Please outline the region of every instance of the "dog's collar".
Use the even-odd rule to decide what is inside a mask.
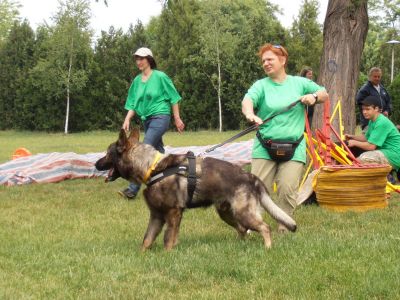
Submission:
[[[157,164],[162,156],[160,152],[157,151],[156,155],[153,162],[151,166],[147,171],[143,179],[143,181],[145,184],[148,180],[151,174],[155,169]]]

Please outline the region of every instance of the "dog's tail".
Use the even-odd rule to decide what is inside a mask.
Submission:
[[[268,194],[266,190],[265,186],[263,186],[261,196],[261,204],[264,209],[270,214],[272,218],[286,226],[289,230],[293,232],[296,231],[297,227],[295,220],[294,220],[285,212],[278,206],[275,204]]]

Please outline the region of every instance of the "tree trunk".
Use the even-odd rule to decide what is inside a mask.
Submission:
[[[67,80],[67,95],[66,114],[65,125],[64,134],[68,134],[69,113],[70,103],[70,83],[71,79],[72,63],[73,63],[72,58],[73,42],[73,38],[71,41],[71,50],[69,60],[69,64]]]
[[[215,35],[216,47],[216,53],[218,73],[218,87],[217,91],[218,101],[219,121],[219,132],[222,132],[222,110],[221,91],[222,82],[221,75],[221,63],[220,54],[219,39],[220,35],[219,34],[219,30],[216,23],[214,23],[215,27],[216,37]]]
[[[320,63],[319,76],[318,83],[325,87],[330,97],[332,113],[339,99],[341,101],[343,116],[343,123],[346,133],[354,133],[356,125],[355,106],[355,98],[360,67],[361,57],[368,30],[367,0],[329,0],[324,26],[323,35],[323,52]],[[322,115],[323,105],[316,106],[316,118],[314,118],[314,128],[322,128]],[[336,118],[332,125],[338,130],[338,118]]]
[[[219,116],[219,132],[222,132],[222,109],[221,92],[221,87],[222,83],[221,76],[221,68],[219,54],[218,55],[218,98]]]

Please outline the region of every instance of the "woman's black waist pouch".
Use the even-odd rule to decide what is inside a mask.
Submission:
[[[302,140],[304,136],[302,133],[301,137],[296,141],[274,140],[270,139],[266,140],[262,138],[260,133],[261,132],[257,131],[256,135],[262,146],[266,149],[270,156],[273,161],[282,162],[291,160],[294,155],[296,149]]]

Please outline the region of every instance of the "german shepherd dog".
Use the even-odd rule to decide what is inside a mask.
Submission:
[[[196,157],[196,173],[197,181],[190,207],[207,207],[214,204],[218,214],[226,223],[235,228],[240,237],[244,237],[248,230],[257,231],[263,236],[265,248],[271,248],[271,242],[270,227],[263,220],[262,211],[266,210],[274,219],[283,224],[291,231],[296,231],[296,222],[278,207],[269,196],[265,187],[261,180],[253,174],[246,172],[239,167],[228,162],[208,157],[204,158]],[[112,181],[120,177],[132,182],[146,184],[145,179],[151,170],[154,175],[168,168],[181,165],[188,165],[187,155],[162,155],[156,164],[155,157],[160,153],[151,146],[139,142],[139,130],[135,128],[127,138],[125,131],[121,129],[118,140],[110,145],[105,156],[97,161],[95,165],[98,170],[109,170],[106,181]],[[150,212],[150,218],[148,226],[142,245],[142,251],[150,248],[166,222],[167,226],[164,236],[164,248],[170,251],[177,243],[179,228],[184,210],[188,208],[188,179],[185,174],[179,173],[167,177],[147,187],[143,193]]]

